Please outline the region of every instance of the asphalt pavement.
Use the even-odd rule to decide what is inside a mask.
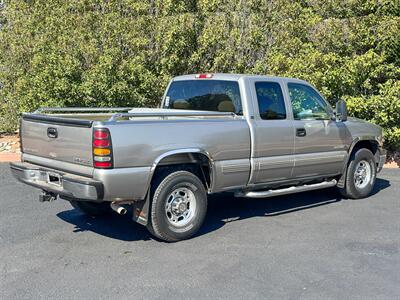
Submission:
[[[360,200],[342,200],[334,188],[267,199],[235,199],[229,193],[210,197],[208,213],[205,224],[197,236],[189,240],[176,243],[165,243],[153,239],[144,227],[131,221],[129,216],[117,216],[92,218],[82,215],[63,200],[46,203],[38,203],[38,190],[19,183],[11,177],[7,164],[0,164],[0,299],[164,299],[168,298],[191,299],[400,299],[400,169],[386,169],[380,173],[372,197]]]

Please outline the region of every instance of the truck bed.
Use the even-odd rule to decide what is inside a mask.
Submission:
[[[138,108],[134,109],[130,108],[42,108],[33,113],[23,114],[20,131],[23,151],[23,155],[30,160],[33,156],[90,167],[93,165],[92,152],[92,127],[108,127],[112,132],[112,137],[119,140],[114,143],[114,148],[119,153],[123,148],[125,153],[130,146],[129,152],[135,152],[135,147],[141,147],[141,138],[136,135],[149,130],[145,127],[151,128],[154,134],[149,133],[152,139],[156,139],[155,133],[158,127],[164,127],[158,123],[165,122],[172,129],[176,127],[172,122],[207,120],[211,121],[219,120],[234,119],[234,114],[229,113],[202,111],[191,111],[164,109]],[[121,164],[117,156],[116,167],[123,167],[127,160],[122,157]],[[137,133],[131,125],[126,126],[133,123],[137,124]],[[172,135],[168,144],[175,143]],[[120,141],[121,132],[125,135]],[[125,167],[133,165],[128,163]],[[158,147],[156,142],[153,147]],[[178,130],[176,134],[181,135]],[[143,121],[146,126],[143,128]]]

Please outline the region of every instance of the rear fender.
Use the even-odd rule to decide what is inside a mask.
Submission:
[[[151,166],[149,178],[147,184],[147,191],[145,199],[141,201],[137,201],[133,203],[133,220],[140,224],[146,226],[148,223],[148,218],[150,211],[151,195],[151,183],[154,177],[155,172],[157,168],[163,160],[167,159],[175,155],[182,154],[201,154],[207,157],[208,159],[210,174],[210,184],[208,188],[209,192],[211,191],[214,185],[214,175],[215,169],[213,160],[208,152],[204,150],[197,148],[185,148],[181,149],[178,149],[166,152],[157,157]]]

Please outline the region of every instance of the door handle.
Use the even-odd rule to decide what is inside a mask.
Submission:
[[[296,131],[296,136],[301,137],[307,136],[306,135],[306,129],[304,128],[297,128]]]

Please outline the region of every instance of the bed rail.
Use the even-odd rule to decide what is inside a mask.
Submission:
[[[38,109],[33,113],[36,114],[43,114],[46,112],[60,112],[58,113],[66,112],[70,112],[74,113],[75,112],[79,113],[86,112],[121,112],[128,111],[132,109],[132,107],[120,107],[110,108],[102,107],[98,108],[80,107],[64,107],[66,108],[60,107],[44,107]]]
[[[206,117],[213,117],[217,116],[221,117],[226,116],[224,117],[230,116],[235,118],[236,114],[231,112],[215,112],[201,111],[195,112],[191,111],[189,112],[181,111],[177,111],[171,110],[171,112],[164,112],[166,111],[158,112],[144,112],[122,113],[116,113],[112,115],[108,121],[116,121],[120,118],[153,117],[197,117],[201,116]]]
[[[172,117],[234,117],[238,116],[234,112],[200,111],[189,111],[173,109],[165,109],[161,111],[128,112],[133,109],[131,107],[99,108],[75,107],[68,107],[64,108],[58,107],[53,108],[47,107],[43,107],[30,114],[23,114],[23,118],[32,121],[47,121],[47,122],[63,124],[70,123],[72,124],[83,123],[87,126],[93,122],[98,117],[106,117],[109,122],[114,122],[122,118],[134,118],[157,117],[163,118]],[[75,122],[76,119],[81,119],[77,122]]]

